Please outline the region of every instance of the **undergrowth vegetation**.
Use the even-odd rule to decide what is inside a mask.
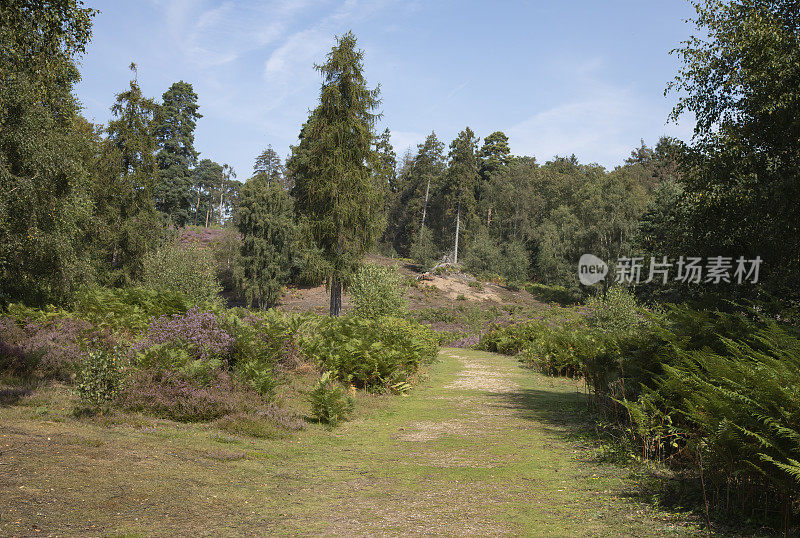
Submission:
[[[346,419],[352,412],[354,407],[354,400],[332,376],[330,371],[326,371],[322,375],[315,386],[309,393],[308,398],[311,405],[311,414],[321,423],[327,424],[334,427],[342,420]]]
[[[398,316],[404,313],[408,304],[402,294],[402,280],[396,268],[392,267],[383,267],[373,264],[363,264],[353,276],[349,291],[353,307],[353,312],[360,317],[373,318],[384,316]]]
[[[682,501],[701,507],[708,517],[737,524],[766,525],[787,529],[798,512],[800,477],[800,344],[796,329],[760,317],[757,312],[742,309],[732,312],[697,310],[685,305],[671,305],[656,311],[646,311],[625,291],[612,289],[605,295],[590,300],[585,316],[554,323],[539,319],[497,328],[482,337],[477,347],[519,357],[523,363],[544,373],[584,378],[605,418],[605,431],[634,457],[659,461],[675,473],[673,482],[684,482]]]
[[[218,300],[218,294],[223,289],[217,277],[218,264],[211,249],[202,247],[193,241],[185,244],[177,243],[167,245],[146,255],[143,260],[143,273],[142,282],[147,288],[167,290],[184,294],[194,303],[212,303]]]
[[[393,317],[367,319],[354,316],[347,316],[338,318],[326,318],[319,321],[311,335],[304,339],[303,346],[319,366],[331,371],[333,376],[341,381],[371,390],[388,390],[391,385],[412,380],[421,367],[432,362],[435,358],[438,350],[438,336],[430,329],[414,321]]]
[[[32,387],[52,381],[66,383],[78,398],[76,416],[112,413],[136,413],[183,422],[216,422],[229,431],[250,432],[257,436],[275,436],[279,431],[297,429],[302,410],[279,412],[278,392],[291,381],[295,371],[301,377],[311,375],[320,380],[306,399],[311,408],[307,415],[332,427],[348,417],[354,401],[342,386],[384,393],[398,392],[395,387],[411,387],[421,368],[435,359],[440,337],[420,323],[396,316],[403,313],[404,303],[388,295],[397,273],[382,269],[375,272],[363,271],[361,280],[366,295],[378,288],[388,292],[377,301],[362,300],[362,309],[343,318],[330,318],[309,314],[287,314],[276,310],[260,311],[223,307],[215,300],[199,301],[172,287],[86,288],[78,293],[71,310],[51,307],[40,310],[12,303],[0,318],[0,381],[13,386]]]

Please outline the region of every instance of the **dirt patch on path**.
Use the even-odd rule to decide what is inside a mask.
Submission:
[[[482,398],[475,399],[458,393],[463,390],[475,390],[498,394],[503,393],[511,393],[519,388],[511,373],[485,361],[471,358],[455,353],[449,353],[449,356],[459,360],[463,367],[458,373],[456,379],[442,388],[454,392],[452,400],[458,407],[464,409],[464,417],[443,421],[419,421],[409,424],[395,437],[404,441],[421,442],[435,440],[449,435],[468,436],[481,436],[497,429],[496,424],[489,424],[483,417],[507,414],[496,410],[487,414],[486,403]]]
[[[478,390],[496,393],[507,393],[512,392],[518,388],[518,384],[514,382],[511,374],[502,371],[483,362],[454,354],[450,356],[458,358],[465,368],[459,373],[457,379],[444,388],[455,389]]]
[[[404,441],[412,441],[417,442],[428,441],[441,438],[446,435],[468,435],[474,433],[472,426],[468,421],[458,420],[452,420],[443,422],[423,421],[415,422],[402,429],[403,433],[397,435],[397,438]]]

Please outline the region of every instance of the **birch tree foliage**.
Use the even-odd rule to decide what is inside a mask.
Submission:
[[[79,116],[79,104],[73,93],[73,85],[80,79],[76,61],[85,50],[90,38],[94,10],[82,7],[76,0],[55,0],[47,4],[18,0],[4,0],[0,9],[0,303],[22,300],[34,305],[68,300],[73,290],[90,275],[86,250],[86,231],[91,213],[91,178],[89,168],[94,155],[95,134],[93,127]]]
[[[682,60],[682,66],[668,90],[678,93],[679,101],[672,114],[673,120],[688,112],[696,118],[695,136],[689,152],[688,169],[684,175],[682,200],[687,208],[687,226],[692,232],[682,249],[705,255],[761,256],[769,270],[763,275],[763,283],[775,295],[798,297],[795,270],[800,260],[800,221],[797,217],[797,200],[800,195],[800,24],[800,4],[795,0],[745,0],[727,3],[710,0],[698,0],[694,2],[696,33],[673,52]]]

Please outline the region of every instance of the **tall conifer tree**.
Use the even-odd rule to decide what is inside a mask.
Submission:
[[[481,214],[485,215],[487,227],[491,225],[494,202],[491,198],[492,183],[501,172],[505,171],[511,157],[507,135],[500,131],[496,131],[487,136],[478,154],[480,179],[476,193]]]
[[[388,214],[388,225],[385,235],[385,241],[391,241],[395,249],[403,255],[407,255],[412,244],[420,238],[424,227],[432,229],[431,222],[440,222],[439,215],[432,215],[431,199],[435,198],[440,186],[442,174],[445,168],[444,145],[433,132],[418,146],[416,155],[409,157],[403,165],[397,178]]]
[[[106,283],[116,285],[126,284],[140,276],[144,255],[155,247],[160,234],[154,232],[160,229],[152,197],[153,188],[158,179],[158,169],[155,158],[156,142],[154,129],[158,122],[158,105],[152,100],[143,96],[137,81],[135,64],[130,64],[135,78],[130,81],[129,89],[119,94],[111,110],[115,117],[107,127],[108,138],[105,144],[101,164],[102,168],[95,193],[97,236],[100,272]]]
[[[269,184],[275,182],[288,189],[290,188],[286,181],[285,169],[281,159],[277,152],[269,145],[256,159],[254,167],[254,174],[263,176]]]
[[[458,264],[458,253],[462,219],[473,211],[475,204],[475,198],[474,193],[478,178],[478,173],[476,155],[478,140],[471,129],[467,126],[450,145],[449,160],[445,184],[445,197],[449,202],[448,206],[451,215],[455,212],[453,216],[455,221],[453,262]]]
[[[363,74],[363,51],[356,49],[356,38],[351,31],[339,39],[328,55],[325,63],[316,67],[323,79],[319,104],[303,127],[299,145],[294,148],[291,166],[298,213],[306,219],[315,243],[322,249],[324,257],[329,264],[330,300],[330,315],[340,315],[342,284],[359,264],[365,253],[372,245],[377,231],[378,216],[382,208],[371,167],[373,160],[374,123],[378,116],[372,112],[379,104],[379,88],[369,89]]]
[[[292,201],[287,191],[277,182],[268,182],[265,176],[259,174],[248,180],[242,188],[239,209],[238,229],[242,237],[241,253],[239,269],[239,281],[249,305],[264,309],[273,306],[278,300],[290,274],[293,246],[295,242],[296,226],[294,222]]]
[[[173,84],[164,94],[159,123],[156,127],[155,131],[160,149],[156,157],[160,173],[159,181],[155,184],[154,196],[156,207],[167,216],[168,221],[178,226],[184,226],[188,223],[192,200],[190,168],[195,167],[199,153],[194,149],[194,131],[197,119],[203,116],[198,112],[197,97],[190,83],[180,81]]]

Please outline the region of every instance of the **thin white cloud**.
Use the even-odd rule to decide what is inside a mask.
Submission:
[[[263,47],[280,39],[289,29],[294,20],[310,6],[314,4],[309,0],[281,0],[269,2],[230,0],[208,7],[206,2],[198,0],[179,0],[172,2],[161,0],[151,0],[162,12],[173,39],[172,46],[180,50],[185,60],[199,67],[207,69],[233,62],[246,53]]]
[[[509,128],[510,145],[515,154],[535,155],[541,163],[557,155],[568,156],[574,153],[581,162],[600,164],[608,168],[621,164],[633,148],[638,146],[642,137],[651,146],[663,134],[686,139],[693,126],[691,119],[687,119],[679,125],[665,123],[670,107],[666,99],[661,106],[636,93],[634,89],[602,81],[602,71],[606,62],[601,58],[587,58],[577,62],[561,62],[564,75],[575,89],[575,95],[527,118]]]
[[[616,159],[626,146],[619,140],[621,132],[637,117],[637,113],[631,106],[632,102],[619,95],[611,93],[604,95],[598,95],[590,99],[562,104],[538,113],[510,128],[508,132],[515,154],[537,155],[541,162],[557,155],[567,155],[574,153],[583,159],[590,159],[606,164]]]
[[[462,90],[469,85],[470,81],[465,81],[459,85],[451,91],[448,94],[445,98],[445,101],[448,101],[458,93]]]
[[[339,7],[329,14],[307,27],[299,30],[284,38],[283,43],[274,50],[265,62],[263,75],[270,104],[268,110],[274,109],[282,105],[289,96],[306,91],[311,86],[320,83],[320,76],[313,66],[323,61],[326,54],[333,45],[332,36],[344,33],[352,24],[374,17],[387,7],[394,4],[396,0],[347,0]]]
[[[398,159],[409,149],[414,153],[416,152],[417,145],[423,142],[427,135],[426,133],[406,131],[391,131],[391,142]]]

